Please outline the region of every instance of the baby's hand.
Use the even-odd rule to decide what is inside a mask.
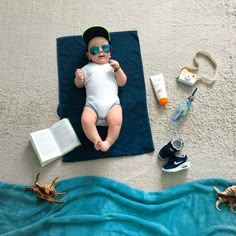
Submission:
[[[77,79],[79,82],[79,83],[83,84],[85,79],[84,76],[83,71],[81,69],[77,69],[75,73],[75,75]]]
[[[109,62],[111,66],[114,70],[120,67],[119,63],[115,60],[111,59],[110,58]]]

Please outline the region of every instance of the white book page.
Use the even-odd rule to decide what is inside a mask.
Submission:
[[[30,134],[31,138],[33,141],[33,145],[35,145],[42,163],[54,158],[61,156],[62,154],[59,149],[55,140],[49,129],[45,129],[43,130],[37,131]]]
[[[80,145],[80,143],[75,132],[72,127],[68,119],[64,118],[55,124],[50,128],[52,135],[53,133],[54,139],[55,139],[60,150],[63,155],[74,149],[76,146]]]

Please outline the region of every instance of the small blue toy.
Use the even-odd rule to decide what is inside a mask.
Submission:
[[[192,94],[192,95],[187,98],[188,99],[180,103],[176,110],[176,113],[171,117],[171,121],[174,123],[176,123],[183,119],[191,109],[192,101],[194,100],[194,96],[196,92],[198,89],[199,88],[195,88],[195,89]]]

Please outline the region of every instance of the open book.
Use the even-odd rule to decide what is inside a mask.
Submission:
[[[73,149],[81,144],[72,126],[67,118],[63,118],[63,119],[54,124],[50,128],[41,130],[31,133],[29,138],[32,145],[37,155],[42,166],[46,165],[58,158],[73,150]]]

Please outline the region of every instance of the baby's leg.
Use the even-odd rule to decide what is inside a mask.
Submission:
[[[94,110],[89,107],[86,106],[83,111],[81,119],[82,126],[85,133],[87,137],[90,141],[94,143],[94,146],[96,150],[101,150],[102,140],[97,130],[96,124],[97,120],[97,115]]]
[[[120,133],[120,131],[122,123],[122,109],[120,105],[116,105],[111,108],[107,115],[108,131],[107,137],[105,141],[102,142],[100,150],[106,152],[110,148],[117,139]]]

